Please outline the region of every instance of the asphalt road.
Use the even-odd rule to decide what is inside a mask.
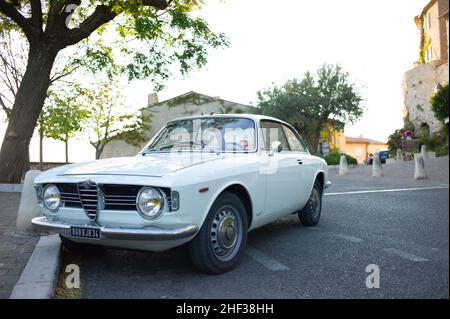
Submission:
[[[412,163],[385,166],[385,176],[378,179],[370,178],[370,167],[360,167],[350,171],[348,176],[338,177],[335,170],[330,173],[333,186],[324,198],[322,216],[319,226],[309,228],[301,226],[296,215],[288,217],[249,233],[247,252],[236,269],[218,276],[207,275],[197,272],[191,263],[184,247],[158,253],[109,250],[99,255],[84,255],[81,267],[82,298],[327,298],[449,298],[449,226],[448,157],[429,161],[429,179],[425,181],[414,181]],[[366,267],[370,264],[378,265],[380,274],[380,288],[366,288]],[[385,193],[383,189],[410,189]],[[376,192],[360,193],[351,193],[360,190]]]

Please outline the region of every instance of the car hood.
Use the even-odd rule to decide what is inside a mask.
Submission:
[[[191,153],[187,154],[173,154],[169,153],[167,154],[141,155],[130,157],[103,159],[90,162],[80,163],[68,165],[55,169],[54,174],[58,176],[81,175],[128,175],[140,176],[161,177],[167,174],[209,161],[220,159],[220,156],[216,154]]]

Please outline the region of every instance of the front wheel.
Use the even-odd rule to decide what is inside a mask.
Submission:
[[[235,195],[231,193],[224,193],[218,197],[212,206],[200,230],[194,239],[190,242],[189,249],[191,258],[194,265],[201,270],[208,273],[219,274],[228,271],[235,267],[246,246],[248,226],[247,221],[247,212],[241,200]]]
[[[307,203],[303,209],[298,213],[299,218],[301,222],[304,226],[314,226],[318,224],[320,218],[322,205],[322,186],[320,181],[316,180]]]

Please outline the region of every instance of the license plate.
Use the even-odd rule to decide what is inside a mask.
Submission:
[[[70,228],[71,236],[73,237],[77,237],[95,239],[100,239],[101,237],[101,232],[99,228],[91,227],[80,227],[76,226],[78,227],[72,227]]]

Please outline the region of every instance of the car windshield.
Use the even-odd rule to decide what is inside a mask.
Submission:
[[[200,118],[177,120],[166,125],[152,141],[148,147],[144,150],[143,155],[152,152],[172,152],[189,151],[212,152],[250,152],[256,149],[255,125],[253,120],[247,118],[231,117],[205,117]]]

